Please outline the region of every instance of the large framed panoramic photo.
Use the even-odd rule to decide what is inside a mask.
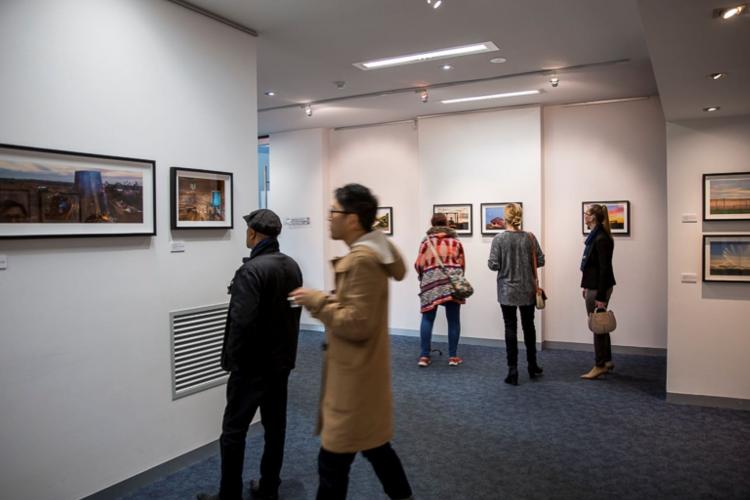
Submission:
[[[433,214],[442,213],[446,215],[448,227],[453,228],[458,236],[463,236],[472,235],[473,230],[472,211],[472,204],[435,204],[433,207]]]
[[[150,160],[0,144],[0,238],[22,238],[156,235],[155,162]]]
[[[611,231],[612,235],[630,235],[630,201],[584,201],[582,204],[581,221],[583,234],[589,234],[590,230],[586,226],[584,213],[589,209],[591,205],[597,204],[606,206],[608,211]]]
[[[750,234],[712,234],[703,236],[703,281],[718,282],[750,282]]]
[[[170,170],[171,178],[171,225],[173,229],[214,229],[218,228],[229,229],[233,227],[233,173],[173,167]]]
[[[488,236],[498,234],[505,231],[507,229],[505,221],[505,208],[510,202],[504,202],[500,203],[480,203],[481,227],[481,234]],[[513,202],[519,206],[522,207],[522,202]]]
[[[750,172],[743,172],[739,173],[703,174],[703,220],[707,221],[722,220],[750,220]]]

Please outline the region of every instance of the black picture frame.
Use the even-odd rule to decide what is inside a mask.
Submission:
[[[172,230],[185,229],[232,229],[234,217],[233,202],[233,174],[229,172],[177,167],[172,166],[170,170],[170,210],[171,226]]]
[[[707,173],[702,176],[703,221],[750,221],[750,172],[728,172],[726,173]],[[731,191],[731,195],[712,197],[712,185],[714,183],[728,183],[728,185],[717,187],[717,191]]]
[[[120,236],[156,236],[156,165],[154,160],[18,145],[0,144],[0,239],[58,238]],[[26,196],[28,203],[18,202]],[[19,191],[27,194],[18,198]]]
[[[507,205],[512,203],[518,205],[523,209],[523,202],[489,202],[487,203],[480,203],[480,214],[481,234],[484,236],[493,236],[501,233],[506,230],[504,220],[504,210]],[[494,226],[490,223],[495,219],[486,220],[489,218],[486,209],[499,208],[503,207],[503,218],[502,227],[493,228],[488,226]],[[523,221],[520,228],[521,230],[523,227]]]
[[[433,204],[433,215],[437,213],[445,213],[448,218],[448,225],[453,228],[458,236],[471,236],[473,233],[473,206],[470,202],[465,204]],[[453,219],[453,226],[450,224]]]
[[[392,236],[394,235],[393,207],[389,206],[385,206],[381,207],[377,207],[376,218],[373,228],[382,230],[385,235]]]
[[[702,278],[704,282],[750,283],[750,234],[703,234],[702,260]]]
[[[586,226],[584,214],[588,206],[595,204],[606,205],[610,216],[611,231],[613,236],[626,236],[630,235],[631,228],[630,201],[626,200],[619,200],[615,201],[583,201],[581,204],[581,214],[582,234],[587,235],[591,232]],[[622,221],[620,221],[620,207],[621,209]]]

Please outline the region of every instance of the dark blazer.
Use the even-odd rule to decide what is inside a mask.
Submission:
[[[596,300],[603,302],[607,302],[607,291],[616,284],[613,272],[612,261],[614,246],[614,241],[602,229],[592,243],[593,247],[582,273],[581,288],[597,290]]]
[[[301,309],[291,307],[287,298],[289,293],[302,285],[302,274],[296,262],[279,251],[278,241],[274,238],[265,240],[255,247],[249,258],[243,259],[243,264],[236,272],[229,291],[231,297],[224,337],[221,360],[222,368],[228,371],[248,373],[267,374],[291,370],[295,365]]]

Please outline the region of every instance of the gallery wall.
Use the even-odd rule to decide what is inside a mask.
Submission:
[[[750,367],[747,362],[747,354],[750,350],[750,328],[747,321],[750,287],[749,283],[727,283],[701,282],[702,258],[702,235],[707,234],[750,234],[750,221],[702,221],[702,176],[707,173],[750,172],[750,116],[730,118],[718,118],[667,124],[668,208],[669,237],[668,286],[668,337],[667,390],[670,395],[706,396],[750,400]],[[682,273],[697,274],[697,283],[682,282]],[[698,222],[682,222],[683,215],[695,215]]]
[[[617,283],[610,304],[618,319],[618,327],[611,337],[615,346],[664,349],[666,345],[667,317],[666,302],[667,241],[665,143],[664,121],[658,97],[644,100],[582,106],[544,107],[544,222],[548,260],[545,277],[550,297],[545,313],[545,341],[591,344],[592,338],[587,326],[580,286],[580,265],[585,237],[582,233],[582,201],[630,201],[630,234],[616,236],[613,266]]]
[[[0,64],[3,79],[0,85],[0,142],[14,144],[156,160],[157,237],[121,237],[0,240],[0,253],[8,257],[8,268],[0,271],[0,487],[3,497],[59,500],[84,497],[217,439],[224,402],[224,386],[172,402],[171,389],[169,311],[227,301],[226,286],[246,251],[243,221],[238,216],[257,207],[256,144],[256,39],[167,2],[100,0],[5,0],[0,5]],[[229,171],[234,173],[235,230],[169,231],[169,166]],[[170,240],[185,241],[185,253],[169,253]]]

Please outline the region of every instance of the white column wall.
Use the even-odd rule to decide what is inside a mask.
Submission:
[[[669,259],[667,391],[671,393],[744,399],[750,399],[750,366],[746,360],[750,347],[750,328],[747,321],[750,285],[746,283],[701,283],[702,235],[713,233],[750,233],[750,221],[720,221],[702,222],[702,175],[706,173],[750,172],[750,115],[736,118],[714,118],[697,121],[667,124]],[[681,283],[681,273],[697,273],[698,283]],[[681,223],[681,214],[697,214],[699,223]]]
[[[270,136],[270,190],[268,196],[268,207],[276,212],[281,218],[284,224],[280,240],[281,251],[295,259],[301,267],[305,287],[319,289],[327,289],[326,278],[329,269],[324,251],[325,242],[328,238],[327,214],[328,198],[325,190],[328,131],[323,129],[311,129],[307,130],[274,134]],[[303,327],[319,327],[320,323],[303,310],[301,321]],[[310,225],[299,226],[287,225],[286,218],[310,217]]]
[[[461,238],[467,257],[466,275],[476,290],[461,311],[462,336],[490,339],[502,339],[502,319],[496,295],[496,273],[489,270],[487,264],[492,237],[481,236],[480,202],[522,202],[524,211],[524,229],[535,233],[544,249],[545,237],[541,230],[542,201],[541,192],[542,151],[541,138],[541,111],[539,107],[444,116],[419,120],[420,195],[419,199],[421,230],[427,229],[434,204],[473,203],[473,235]],[[435,324],[435,333],[447,334],[447,323],[442,313]],[[536,314],[538,341],[541,340],[541,315]]]
[[[0,5],[0,110],[0,142],[31,146],[152,159],[156,161],[157,236],[22,240],[0,240],[0,254],[8,255],[8,268],[0,273],[0,490],[6,498],[71,499],[88,495],[217,439],[224,400],[223,386],[172,402],[168,311],[227,301],[226,286],[246,251],[241,218],[233,231],[169,231],[169,166],[233,171],[236,217],[257,206],[256,153],[256,39],[164,1],[74,0],[4,0]],[[170,254],[170,239],[186,241],[186,253]]]
[[[547,107],[544,111],[544,182],[546,251],[549,258],[545,276],[550,298],[545,313],[545,341],[592,343],[592,334],[588,331],[580,286],[580,263],[585,237],[582,233],[582,201],[630,200],[631,231],[629,236],[616,236],[613,264],[616,282],[611,304],[618,317],[618,328],[612,335],[613,345],[666,348],[667,313],[665,308],[667,255],[666,168],[664,121],[658,98],[645,100],[587,106]]]

